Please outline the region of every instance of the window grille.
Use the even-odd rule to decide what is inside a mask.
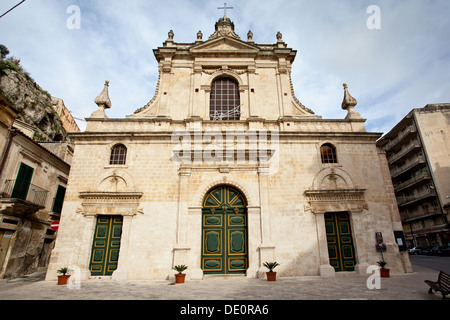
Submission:
[[[111,150],[110,161],[110,165],[125,165],[126,161],[127,148],[124,145],[120,144],[119,145],[115,145]]]
[[[230,78],[219,78],[213,82],[211,90],[210,99],[210,119],[218,121],[227,120],[240,120],[240,96],[238,84],[236,81]]]

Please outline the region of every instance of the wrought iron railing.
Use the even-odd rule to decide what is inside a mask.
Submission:
[[[29,184],[28,190],[25,190],[22,185],[19,193],[17,190],[17,188],[15,188],[16,180],[6,180],[4,186],[0,195],[3,198],[16,198],[28,201],[34,204],[40,205],[45,207],[46,198],[47,198],[48,191],[32,184]]]

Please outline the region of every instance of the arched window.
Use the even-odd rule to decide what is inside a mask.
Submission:
[[[234,79],[228,78],[219,78],[213,82],[211,89],[210,100],[210,119],[219,121],[224,120],[240,120],[240,96],[238,83]]]
[[[322,163],[337,163],[337,158],[336,149],[332,144],[326,143],[321,146],[320,151]]]
[[[111,150],[110,161],[110,165],[123,165],[126,163],[126,159],[127,149],[123,144],[116,144]]]

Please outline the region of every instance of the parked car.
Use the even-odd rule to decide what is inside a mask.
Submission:
[[[444,246],[435,246],[429,250],[427,254],[429,255],[440,256],[447,255],[448,253],[448,247]]]
[[[423,250],[423,254],[429,255],[431,254],[431,250],[436,246],[427,246],[429,247],[424,247]]]
[[[416,255],[420,255],[425,254],[424,251],[424,249],[420,247],[415,247],[408,249],[408,253],[411,254]]]

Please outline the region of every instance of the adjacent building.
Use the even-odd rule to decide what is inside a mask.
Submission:
[[[407,243],[409,247],[445,246],[450,244],[449,217],[447,210],[450,199],[450,104],[429,104],[422,108],[417,108],[408,113],[395,127],[378,141],[377,145],[386,152],[389,167]]]
[[[17,112],[13,104],[0,92],[0,278],[13,278],[41,270],[46,269],[55,238],[55,231],[50,229],[51,222],[60,218],[70,167],[70,162],[73,152],[73,146],[67,143],[60,142],[44,144],[55,151],[59,151],[60,157],[32,139],[36,128],[19,120]]]

